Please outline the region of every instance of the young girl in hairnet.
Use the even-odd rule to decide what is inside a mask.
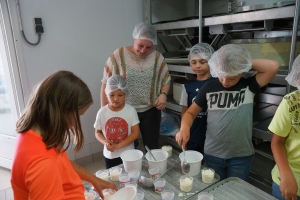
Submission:
[[[179,104],[183,106],[182,109],[182,117],[184,114],[194,101],[200,88],[207,82],[216,79],[211,76],[209,67],[208,62],[210,58],[214,52],[214,50],[209,44],[205,43],[198,43],[191,48],[190,52],[188,57],[190,65],[192,69],[196,75],[196,78],[188,81],[184,86],[182,91],[181,98]],[[206,110],[202,110],[197,116],[194,121],[191,127],[190,132],[190,137],[187,143],[187,150],[194,150],[199,152],[203,154],[205,138],[207,119],[207,115]]]
[[[204,149],[204,159],[206,166],[212,168],[220,176],[220,180],[230,177],[238,177],[244,180],[248,181],[251,167],[251,162],[254,151],[252,143],[252,119],[254,96],[259,91],[272,80],[278,70],[279,64],[275,61],[264,59],[256,59],[252,60],[250,54],[244,47],[233,44],[229,44],[222,47],[214,53],[208,63],[210,67],[210,72],[213,77],[218,77],[218,79],[207,82],[198,93],[194,103],[188,109],[183,116],[180,130],[176,136],[177,143],[184,148],[190,137],[190,128],[194,120],[202,110],[207,109],[207,127],[205,144]],[[248,78],[242,77],[244,72],[248,72],[251,68],[256,71],[255,75]]]
[[[300,100],[300,56],[298,56],[293,63],[292,70],[286,78],[287,83],[299,89],[284,96],[269,126],[269,130],[274,133],[271,143],[272,150],[276,164],[272,171],[272,177],[273,181],[272,190],[273,196],[279,199],[300,199],[300,128],[299,118],[300,108],[299,104]]]
[[[120,154],[125,151],[130,149],[134,149],[134,145],[133,142],[138,138],[140,130],[139,127],[139,120],[135,108],[130,105],[125,103],[125,99],[128,94],[128,86],[126,80],[123,76],[117,75],[112,75],[107,81],[105,91],[108,100],[108,104],[104,106],[98,111],[95,122],[94,126],[95,130],[96,128],[95,135],[98,141],[104,144],[104,148],[103,153],[105,160],[106,168],[110,168],[123,163],[120,157]]]

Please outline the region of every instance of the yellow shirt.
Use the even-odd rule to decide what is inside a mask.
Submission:
[[[300,91],[298,90],[284,96],[284,97],[277,110],[275,114],[273,119],[268,127],[270,131],[277,135],[282,137],[286,137],[285,143],[285,147],[287,152],[287,156],[288,162],[293,172],[297,182],[298,186],[298,190],[297,195],[300,196],[300,120],[299,116],[300,112]],[[277,165],[275,165],[272,171],[272,178],[275,183],[279,185],[281,180],[279,180],[280,174]]]

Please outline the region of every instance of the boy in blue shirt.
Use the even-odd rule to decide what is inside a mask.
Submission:
[[[182,118],[180,131],[176,134],[176,140],[180,146],[185,147],[190,137],[190,128],[194,120],[203,109],[207,109],[207,127],[204,151],[204,159],[206,166],[212,168],[219,175],[221,180],[231,177],[238,177],[248,182],[251,167],[252,159],[254,152],[252,141],[252,124],[254,95],[258,92],[273,79],[277,72],[279,67],[278,62],[265,59],[252,59],[247,49],[239,45],[229,44],[222,47],[214,53],[209,61],[210,71],[211,75],[219,78],[208,82],[202,87],[198,93],[194,103],[188,109]],[[251,69],[256,71],[254,75],[248,78],[242,77],[244,73],[249,71]]]
[[[180,102],[179,104],[183,106],[182,109],[182,117],[194,101],[200,88],[207,82],[216,78],[211,77],[208,61],[214,52],[214,50],[209,44],[205,43],[198,43],[191,48],[190,52],[188,57],[190,65],[197,77],[194,79],[188,81],[183,87]],[[191,127],[190,132],[190,138],[187,144],[187,150],[194,150],[199,152],[203,154],[204,150],[204,146],[207,121],[206,123],[207,115],[206,109],[203,109],[198,115],[195,119]]]

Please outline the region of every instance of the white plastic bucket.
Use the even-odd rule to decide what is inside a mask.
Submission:
[[[155,162],[149,153],[148,151],[145,156],[148,162],[149,168],[156,167],[158,167],[161,175],[162,174],[165,173],[167,169],[167,161],[168,155],[167,151],[160,149],[153,149],[155,150],[151,150],[151,152],[155,158],[156,160]]]
[[[142,162],[143,152],[139,150],[131,149],[132,150],[127,150],[123,152],[120,156],[123,162],[124,168],[126,172],[128,172],[132,170],[136,170],[141,171],[142,167]]]
[[[127,186],[129,187],[125,187],[119,190],[111,196],[110,196],[109,200],[139,200],[137,196],[137,190],[136,188],[132,186]]]
[[[203,155],[199,152],[190,150],[186,150],[188,151],[185,151],[185,157],[186,161],[190,164],[190,172],[187,174],[190,176],[195,176],[199,174],[200,172],[201,166],[201,162],[203,158]],[[182,163],[183,157],[183,153],[182,151],[179,155],[179,157]]]

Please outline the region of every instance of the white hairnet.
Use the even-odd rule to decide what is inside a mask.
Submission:
[[[122,76],[118,75],[114,75],[109,78],[108,79],[106,85],[105,91],[106,95],[119,89],[124,92],[127,97],[128,91],[128,87],[126,79]]]
[[[252,67],[252,59],[250,54],[247,49],[242,46],[234,44],[227,44],[222,47],[212,55],[208,63],[210,67],[210,72],[213,77],[238,76],[236,75],[238,75],[244,72],[248,72]]]
[[[147,23],[143,22],[141,23],[136,24],[134,29],[132,35],[134,39],[140,39],[152,41],[153,45],[156,45],[157,43],[157,33],[154,27],[154,26],[151,25]]]
[[[198,43],[191,48],[189,53],[188,58],[189,61],[194,60],[199,60],[203,59],[208,61],[211,57],[214,52],[214,50],[211,45],[210,45],[206,43]]]
[[[300,90],[300,55],[298,55],[296,59],[294,61],[292,66],[292,70],[290,72],[286,77],[285,80],[291,85],[295,87],[297,87],[298,90]]]

